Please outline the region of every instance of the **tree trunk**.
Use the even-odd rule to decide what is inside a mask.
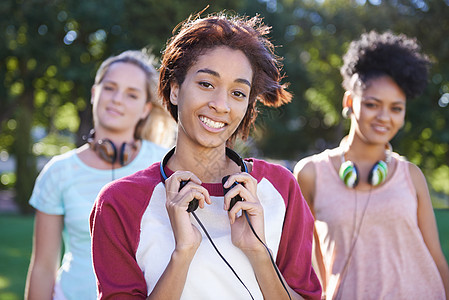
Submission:
[[[32,92],[27,92],[22,94],[18,100],[20,104],[16,112],[17,127],[16,127],[14,143],[14,151],[16,155],[16,174],[17,178],[15,186],[16,194],[16,202],[21,212],[25,214],[34,211],[28,202],[32,192],[35,180],[37,174],[36,159],[32,152],[32,140],[31,133],[33,118],[32,98],[33,96]]]
[[[80,120],[80,125],[77,134],[76,143],[76,147],[78,147],[87,142],[83,138],[83,136],[87,136],[92,128],[93,128],[92,115],[92,107],[89,101],[86,109],[82,111],[78,111],[78,113]]]

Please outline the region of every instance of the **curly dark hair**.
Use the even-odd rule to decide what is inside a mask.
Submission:
[[[382,34],[372,31],[371,32],[362,34],[359,40],[352,41],[347,52],[343,58],[344,63],[340,70],[343,80],[342,86],[347,90],[354,91],[357,87],[365,89],[370,80],[386,75],[390,76],[402,90],[405,94],[407,98],[413,98],[419,96],[424,90],[427,84],[428,78],[428,70],[430,66],[430,60],[425,54],[421,53],[421,48],[416,39],[410,38],[403,34],[396,35],[388,31]]]
[[[267,37],[271,28],[263,24],[261,19],[257,16],[250,18],[235,16],[227,16],[222,12],[203,18],[190,16],[181,26],[178,33],[168,40],[166,47],[163,53],[160,71],[159,92],[165,105],[173,117],[177,121],[178,116],[177,106],[170,103],[170,95],[171,83],[175,82],[181,85],[189,68],[196,62],[199,56],[218,46],[226,46],[236,50],[241,50],[249,60],[253,70],[252,86],[250,91],[248,109],[241,123],[230,139],[232,141],[239,135],[244,139],[248,138],[249,131],[257,116],[256,99],[268,106],[277,107],[291,101],[292,96],[280,82],[283,77],[280,72],[282,66],[278,58],[274,53],[274,47]]]

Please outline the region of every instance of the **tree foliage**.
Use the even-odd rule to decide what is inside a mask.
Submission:
[[[289,88],[294,94],[294,102],[278,109],[260,108],[260,116],[251,146],[258,149],[256,153],[274,158],[294,160],[337,144],[347,130],[349,124],[342,121],[340,113],[343,93],[339,71],[343,55],[350,41],[369,30],[401,32],[418,39],[434,62],[428,87],[424,95],[407,103],[406,124],[392,144],[396,149],[421,167],[435,190],[449,194],[448,114],[449,92],[449,41],[446,36],[449,31],[449,0],[433,0],[262,0],[254,1],[220,0],[213,3],[203,14],[225,10],[250,15],[260,14],[273,29],[272,38],[278,55],[284,58],[285,81],[291,83]],[[57,153],[82,143],[82,137],[91,127],[90,91],[96,69],[105,58],[125,50],[150,47],[155,55],[159,56],[174,27],[190,15],[206,8],[209,1],[177,0],[101,0],[95,1],[55,0],[6,0],[0,2],[0,85],[0,152],[7,152],[17,160],[16,181],[17,200],[24,212],[30,209],[27,204],[37,172],[35,159],[37,155]],[[42,147],[46,143],[53,143],[54,147]]]
[[[342,63],[342,56],[346,50],[350,41],[359,37],[361,33],[373,30],[383,32],[388,30],[417,38],[423,49],[433,60],[428,87],[424,95],[407,103],[406,124],[394,140],[393,145],[396,150],[421,167],[434,190],[449,194],[449,154],[448,150],[449,140],[448,108],[449,96],[449,41],[446,36],[449,31],[449,1],[431,0],[394,0],[362,1],[330,0],[324,1],[264,0],[249,8],[250,13],[264,11],[265,18],[274,29],[274,40],[284,46],[278,52],[284,57],[285,68],[292,90],[295,94],[295,101],[282,109],[277,118],[264,120],[264,135],[259,144],[267,156],[295,160],[328,147],[336,146],[347,131],[350,123],[344,121],[340,115],[343,92],[339,70]]]

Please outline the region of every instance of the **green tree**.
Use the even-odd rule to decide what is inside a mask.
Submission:
[[[432,0],[428,1],[414,0],[351,1],[343,0],[302,1],[288,0],[264,0],[249,4],[246,8],[250,15],[256,12],[261,13],[273,28],[273,41],[284,46],[277,49],[279,54],[283,56],[287,78],[295,95],[294,101],[275,114],[271,113],[264,120],[262,125],[264,134],[257,144],[270,157],[297,160],[309,154],[318,152],[328,147],[336,146],[347,131],[349,123],[343,121],[340,113],[343,94],[339,69],[342,64],[342,56],[346,50],[350,41],[359,37],[361,33],[376,30],[382,32],[388,30],[417,38],[422,45],[423,49],[434,61],[431,71],[429,85],[424,95],[407,103],[407,113],[405,125],[393,142],[393,147],[422,168],[432,187],[437,191],[449,194],[449,154],[448,149],[449,133],[447,121],[449,112],[447,107],[449,100],[449,41],[446,37],[449,27],[449,1]]]
[[[7,0],[0,3],[0,38],[4,41],[0,45],[0,77],[3,87],[0,91],[1,100],[0,105],[0,151],[8,151],[16,160],[16,200],[22,212],[30,212],[31,208],[28,203],[37,173],[36,156],[40,154],[53,155],[61,153],[61,144],[71,147],[83,143],[82,135],[87,134],[92,125],[91,120],[90,91],[96,70],[101,62],[109,56],[128,49],[138,49],[148,46],[152,48],[156,56],[160,55],[161,49],[174,26],[188,17],[190,13],[198,12],[207,7],[207,1],[116,0],[110,1],[38,0]],[[216,1],[207,11],[218,11],[228,7],[237,8],[240,2],[233,0]],[[44,142],[35,140],[32,135],[32,128],[44,128],[47,135]],[[75,135],[75,144],[71,142]]]
[[[417,38],[434,61],[428,88],[424,96],[408,102],[406,124],[393,142],[393,146],[422,168],[434,189],[449,194],[448,116],[449,88],[449,41],[446,36],[449,31],[449,0],[262,0],[254,1],[220,0],[213,3],[203,14],[225,10],[251,16],[259,13],[272,28],[272,38],[277,54],[284,58],[285,79],[294,95],[293,102],[279,109],[261,108],[256,130],[248,144],[252,154],[295,161],[304,156],[338,144],[347,129],[348,123],[343,121],[340,115],[343,92],[339,70],[342,63],[341,58],[351,40],[370,30],[401,32]],[[91,127],[90,91],[97,67],[107,57],[128,49],[152,48],[155,55],[159,57],[166,41],[175,26],[192,14],[206,8],[209,1],[179,0],[100,0],[96,1],[54,0],[6,0],[0,2],[0,82],[0,151],[5,150],[17,159],[16,178],[17,201],[24,212],[29,211],[28,201],[37,171],[35,157],[40,154],[54,155],[62,151],[61,144],[70,148],[83,143],[82,135],[86,135]],[[43,128],[46,135],[45,139],[32,133],[34,128]]]
[[[0,50],[0,58],[1,68],[4,72],[4,92],[1,106],[2,110],[1,119],[3,128],[5,121],[13,119],[16,126],[11,128],[14,138],[8,140],[9,144],[2,147],[9,147],[15,155],[17,160],[16,173],[17,180],[16,184],[17,200],[22,211],[27,211],[26,202],[30,194],[36,173],[35,157],[31,154],[32,148],[31,129],[33,125],[33,116],[35,112],[34,101],[35,79],[43,76],[51,66],[55,64],[54,55],[49,50],[55,46],[42,32],[52,28],[55,21],[52,10],[49,6],[44,5],[46,1],[25,1],[21,2],[3,1],[0,10],[1,37],[4,42]],[[45,27],[40,27],[44,24],[39,19],[48,20],[49,24]],[[39,18],[36,14],[36,10],[40,12]]]

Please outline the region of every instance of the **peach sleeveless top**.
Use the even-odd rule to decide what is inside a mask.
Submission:
[[[397,168],[389,180],[382,185],[369,191],[356,191],[345,186],[333,166],[329,158],[330,149],[313,156],[316,172],[316,184],[314,204],[317,231],[326,270],[327,285],[326,294],[329,299],[445,299],[444,287],[436,265],[425,244],[417,222],[417,203],[416,192],[411,180],[407,162],[401,159],[397,153],[392,154],[398,159]],[[352,245],[354,246],[348,263],[348,256]],[[358,239],[354,238],[359,229]],[[360,227],[364,209],[365,213]]]

